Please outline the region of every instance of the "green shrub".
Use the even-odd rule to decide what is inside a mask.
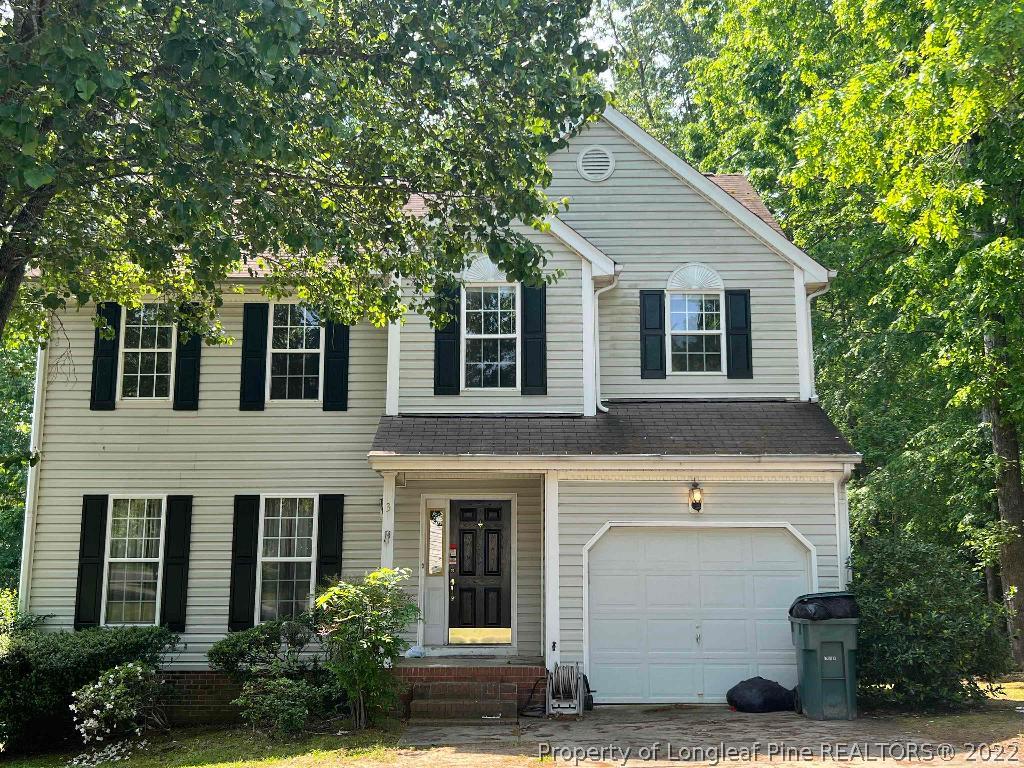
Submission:
[[[878,703],[924,708],[961,706],[984,697],[985,687],[1012,667],[1006,634],[1004,609],[989,602],[976,575],[950,548],[907,538],[895,539],[876,537],[860,543],[854,553],[854,578],[851,587],[858,599],[862,615],[859,630],[858,666],[861,694]]]
[[[33,748],[37,742],[52,746],[54,742],[70,735],[72,726],[70,706],[73,691],[98,678],[101,672],[132,660],[154,667],[158,666],[164,654],[172,652],[178,637],[162,627],[119,627],[89,629],[76,632],[47,632],[36,630],[14,633],[7,649],[0,658],[0,741],[21,749]]]
[[[261,729],[276,735],[292,735],[301,731],[305,728],[313,712],[317,711],[325,698],[323,689],[306,680],[275,676],[276,677],[254,678],[244,683],[241,694],[233,703],[238,706],[243,719],[255,729]]]
[[[303,614],[292,619],[269,621],[242,631],[230,633],[211,647],[207,654],[211,668],[225,673],[238,682],[245,682],[255,677],[276,675],[291,678],[309,677],[321,670],[322,650],[310,614]]]
[[[359,583],[338,582],[317,598],[317,620],[329,651],[327,664],[340,688],[344,691],[352,711],[353,728],[365,728],[376,715],[389,711],[396,702],[398,683],[389,670],[408,645],[401,634],[418,616],[418,608],[402,587],[402,582],[409,578],[409,570],[380,569],[369,574]]]
[[[153,667],[139,662],[128,662],[101,673],[98,679],[81,687],[73,693],[74,702],[70,705],[76,729],[84,743],[111,741],[133,734],[138,737],[146,727],[166,727],[166,720],[160,706],[161,684]]]

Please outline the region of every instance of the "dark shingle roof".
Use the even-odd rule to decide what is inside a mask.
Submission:
[[[371,450],[376,453],[410,455],[576,455],[849,455],[855,452],[818,405],[804,402],[735,400],[695,401],[621,401],[609,403],[609,413],[595,416],[492,415],[466,416],[410,415],[382,417]]]

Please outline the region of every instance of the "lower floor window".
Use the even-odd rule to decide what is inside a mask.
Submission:
[[[265,496],[261,507],[259,590],[258,620],[262,622],[296,615],[309,608],[313,593],[313,566],[315,553],[316,501],[315,496]]]
[[[261,621],[294,616],[308,608],[311,595],[311,563],[287,562],[269,562],[262,565],[261,599]]]
[[[157,624],[163,521],[163,498],[130,498],[116,497],[111,500],[109,532],[104,624]]]

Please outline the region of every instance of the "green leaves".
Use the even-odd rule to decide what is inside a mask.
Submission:
[[[55,178],[56,170],[51,164],[31,166],[23,171],[23,176],[27,185],[33,189],[37,189],[51,182]]]
[[[307,293],[325,318],[383,323],[398,317],[407,305],[425,306],[423,291],[462,270],[468,256],[502,240],[500,266],[516,278],[535,279],[544,253],[515,233],[512,221],[534,225],[554,211],[542,192],[546,156],[604,106],[597,76],[605,57],[580,35],[589,6],[581,0],[555,4],[540,0],[438,4],[424,0],[358,0],[338,8],[326,0],[253,3],[248,0],[199,0],[195,2],[98,0],[84,4],[51,4],[38,25],[16,1],[12,26],[25,34],[0,37],[0,175],[11,187],[0,203],[0,250],[19,281],[23,264],[39,269],[40,279],[24,289],[13,318],[0,317],[5,333],[38,333],[53,295],[73,304],[101,298],[133,303],[148,292],[163,295],[172,305],[198,304],[199,332],[215,338],[222,282],[245,260],[267,256],[268,293]],[[414,195],[430,217],[409,214],[405,206]],[[404,298],[389,286],[395,273],[406,279]]]

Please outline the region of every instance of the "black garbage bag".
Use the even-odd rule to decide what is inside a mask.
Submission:
[[[831,619],[840,619],[859,618],[859,608],[853,595],[848,592],[837,592],[835,593],[817,593],[805,595],[796,599],[789,610],[789,615],[794,618],[805,619],[816,621]]]
[[[732,687],[727,693],[727,703],[738,711],[752,713],[763,713],[781,711],[794,711],[796,707],[795,689],[787,689],[774,681],[767,680],[761,677],[755,677],[743,681]]]

